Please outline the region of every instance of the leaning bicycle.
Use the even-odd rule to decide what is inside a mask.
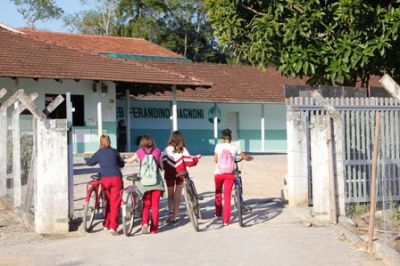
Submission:
[[[243,219],[243,212],[251,212],[252,209],[250,207],[246,207],[244,206],[243,197],[243,185],[241,175],[241,171],[239,170],[238,163],[242,161],[244,159],[242,158],[238,159],[240,160],[235,160],[234,181],[234,192],[232,196],[233,196],[234,202],[234,212],[236,212],[238,218],[239,226],[242,227],[244,226]]]
[[[197,233],[199,230],[199,226],[198,219],[202,219],[202,218],[199,201],[203,199],[203,197],[197,194],[196,188],[194,183],[192,179],[189,177],[189,173],[185,171],[186,172],[178,173],[176,177],[184,176],[184,184],[183,182],[184,194],[185,204],[187,213],[194,229]]]
[[[141,178],[138,173],[133,175],[127,176],[127,180],[131,181],[133,184],[125,188],[121,191],[122,195],[121,210],[122,221],[123,231],[126,236],[132,235],[133,230],[134,226],[135,218],[140,218],[142,213],[143,204],[142,200],[143,196],[136,185],[136,182],[139,182]]]
[[[85,232],[90,232],[93,228],[93,223],[96,215],[101,216],[99,218],[104,218],[104,215],[107,202],[106,201],[103,187],[101,183],[101,174],[91,175],[91,181],[88,182],[87,185],[85,201],[83,208],[83,228]]]

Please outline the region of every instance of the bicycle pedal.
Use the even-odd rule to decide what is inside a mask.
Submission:
[[[203,200],[205,198],[203,196],[199,195],[197,197],[198,200]]]

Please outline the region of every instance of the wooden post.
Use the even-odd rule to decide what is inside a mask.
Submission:
[[[8,124],[7,117],[7,109],[18,100],[18,96],[22,94],[24,90],[18,90],[5,101],[4,101],[0,107],[0,148],[1,146],[0,153],[0,167],[0,197],[6,196],[7,192],[7,153],[7,127],[8,129],[7,122]],[[2,88],[1,93],[4,96],[7,90],[3,89]]]
[[[22,202],[21,195],[22,195],[21,190],[22,185],[21,184],[21,160],[20,149],[21,151],[20,142],[21,137],[20,130],[20,114],[27,108],[23,105],[19,105],[13,112],[12,117],[12,128],[13,150],[13,179],[14,201],[14,208],[17,208],[21,207],[21,200]],[[37,98],[38,94],[35,92],[29,96],[30,100],[33,101]]]
[[[370,204],[370,211],[368,235],[368,252],[372,253],[373,249],[373,242],[375,222],[376,205],[377,199],[376,191],[377,169],[377,163],[379,150],[380,132],[380,113],[376,112],[375,134],[372,155],[371,180],[370,191],[370,195],[371,199]]]

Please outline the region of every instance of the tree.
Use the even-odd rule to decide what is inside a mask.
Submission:
[[[17,7],[17,11],[23,15],[23,17],[28,23],[30,28],[34,29],[36,21],[45,21],[53,18],[57,19],[61,17],[64,11],[56,5],[54,0],[10,0]]]
[[[264,68],[274,64],[282,74],[300,77],[307,76],[309,84],[324,84],[355,85],[357,81],[368,88],[370,75],[380,75],[385,72],[395,77],[400,77],[400,42],[398,30],[400,26],[400,0],[379,1],[349,0],[334,1],[330,0],[279,0],[273,1],[251,0],[206,0],[209,20],[213,26],[216,36],[223,47],[229,48],[235,57],[242,61]]]
[[[64,20],[65,24],[71,26],[73,31],[88,34],[111,35],[129,37],[141,37],[181,54],[195,61],[226,62],[226,57],[219,48],[215,39],[210,25],[207,21],[203,0],[194,0],[190,1],[180,0],[102,0],[103,9],[99,5],[94,9],[67,16]],[[109,22],[105,28],[104,17],[108,17]],[[104,6],[110,6],[112,1],[112,8],[104,8]]]
[[[115,14],[116,10],[117,0],[93,0],[95,6],[95,10],[87,10],[83,11],[73,14],[66,15],[63,19],[65,24],[71,27],[72,31],[76,31],[84,34],[88,34],[103,35],[108,36],[110,33],[110,31],[114,26],[116,22],[116,16]],[[88,4],[89,0],[80,0],[81,4],[84,5]]]

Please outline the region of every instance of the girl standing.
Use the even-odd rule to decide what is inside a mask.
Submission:
[[[225,226],[229,224],[231,215],[231,193],[234,182],[233,165],[229,166],[225,165],[221,165],[223,159],[225,163],[234,163],[235,155],[240,155],[243,159],[248,161],[252,159],[252,157],[243,152],[237,147],[231,143],[232,138],[230,129],[226,129],[222,131],[222,143],[218,143],[215,148],[214,156],[214,160],[217,164],[215,171],[215,217],[221,217],[223,213],[223,223]],[[229,152],[232,160],[227,160],[221,156],[227,152]],[[223,192],[223,197],[224,203],[222,206],[222,190]],[[226,172],[222,169],[232,169]],[[218,161],[221,159],[221,162]]]
[[[168,192],[168,202],[169,212],[167,220],[168,223],[177,223],[177,217],[179,214],[179,208],[180,198],[182,191],[182,185],[184,180],[184,176],[176,177],[177,174],[186,171],[186,167],[196,166],[200,158],[200,155],[193,156],[189,154],[188,150],[187,150],[183,135],[178,131],[174,131],[171,135],[169,140],[167,146],[163,152],[162,156],[162,160],[165,172],[165,179],[167,184]]]
[[[124,167],[124,163],[121,158],[117,150],[111,147],[111,142],[109,136],[103,134],[100,138],[100,147],[92,157],[87,160],[87,165],[92,166],[98,164],[100,165],[101,181],[105,194],[106,201],[105,218],[103,224],[104,230],[110,230],[113,235],[118,235],[117,231],[119,223],[118,222],[119,213],[121,202],[121,194],[120,192],[123,188],[122,174],[121,173],[120,168]]]
[[[139,149],[131,157],[125,160],[126,163],[131,163],[139,158],[141,163],[143,162],[144,158],[147,154],[151,154],[157,165],[157,180],[155,185],[145,186],[139,183],[139,190],[143,193],[143,201],[142,224],[142,233],[145,234],[149,233],[151,234],[155,234],[158,232],[159,222],[159,202],[162,195],[164,191],[164,183],[159,172],[159,169],[162,168],[162,163],[160,159],[161,155],[161,151],[157,148],[154,139],[149,135],[145,135],[140,138]],[[151,224],[149,222],[149,218],[150,208],[151,210]],[[149,224],[150,224],[150,232],[149,229]]]

